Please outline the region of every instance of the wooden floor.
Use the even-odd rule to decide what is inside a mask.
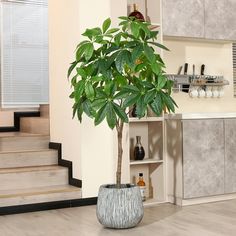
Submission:
[[[96,221],[96,215],[95,206],[82,207],[31,213],[5,216],[0,216],[0,235],[3,236],[108,236],[116,235],[139,236],[213,236],[236,236],[236,200],[229,201],[191,206],[181,208],[170,204],[163,204],[158,206],[145,208],[145,216],[141,224],[136,228],[125,230],[113,230],[104,228]]]

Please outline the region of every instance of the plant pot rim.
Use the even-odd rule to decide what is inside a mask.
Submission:
[[[117,187],[117,184],[104,184],[100,186],[100,188],[113,189],[128,189],[133,188],[138,186],[134,184],[128,184],[130,183],[126,184],[121,184],[120,188]]]

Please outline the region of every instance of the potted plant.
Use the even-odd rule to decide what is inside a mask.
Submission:
[[[109,18],[105,20],[101,28],[98,27],[86,30],[82,35],[88,39],[79,43],[76,50],[76,58],[69,68],[68,73],[73,90],[70,96],[74,101],[73,110],[73,116],[77,115],[80,122],[82,122],[82,116],[85,114],[94,120],[96,126],[105,120],[111,129],[115,128],[117,132],[118,148],[118,156],[116,178],[116,184],[112,185],[101,185],[98,196],[97,215],[100,222],[107,227],[118,228],[127,228],[135,226],[142,219],[143,213],[143,207],[139,188],[133,185],[121,184],[122,146],[122,136],[124,124],[129,122],[129,108],[135,105],[137,117],[140,118],[144,117],[148,108],[152,110],[159,117],[165,107],[170,112],[174,112],[176,104],[171,96],[171,90],[173,82],[167,79],[164,71],[165,65],[160,56],[154,48],[168,49],[155,41],[159,32],[150,30],[150,23],[141,21],[126,17],[120,17],[119,28],[111,28],[111,21]]]

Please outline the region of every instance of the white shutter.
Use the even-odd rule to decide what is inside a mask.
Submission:
[[[48,12],[46,0],[3,0],[0,2],[1,6],[1,102],[3,107],[32,106],[40,104],[48,103],[48,83]]]

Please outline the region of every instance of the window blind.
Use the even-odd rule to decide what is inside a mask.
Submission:
[[[234,97],[236,97],[236,43],[233,43],[233,79],[234,93]]]
[[[7,107],[28,106],[48,103],[49,92],[48,71],[48,12],[46,0],[3,0],[0,2],[1,6],[1,102],[3,107]]]

